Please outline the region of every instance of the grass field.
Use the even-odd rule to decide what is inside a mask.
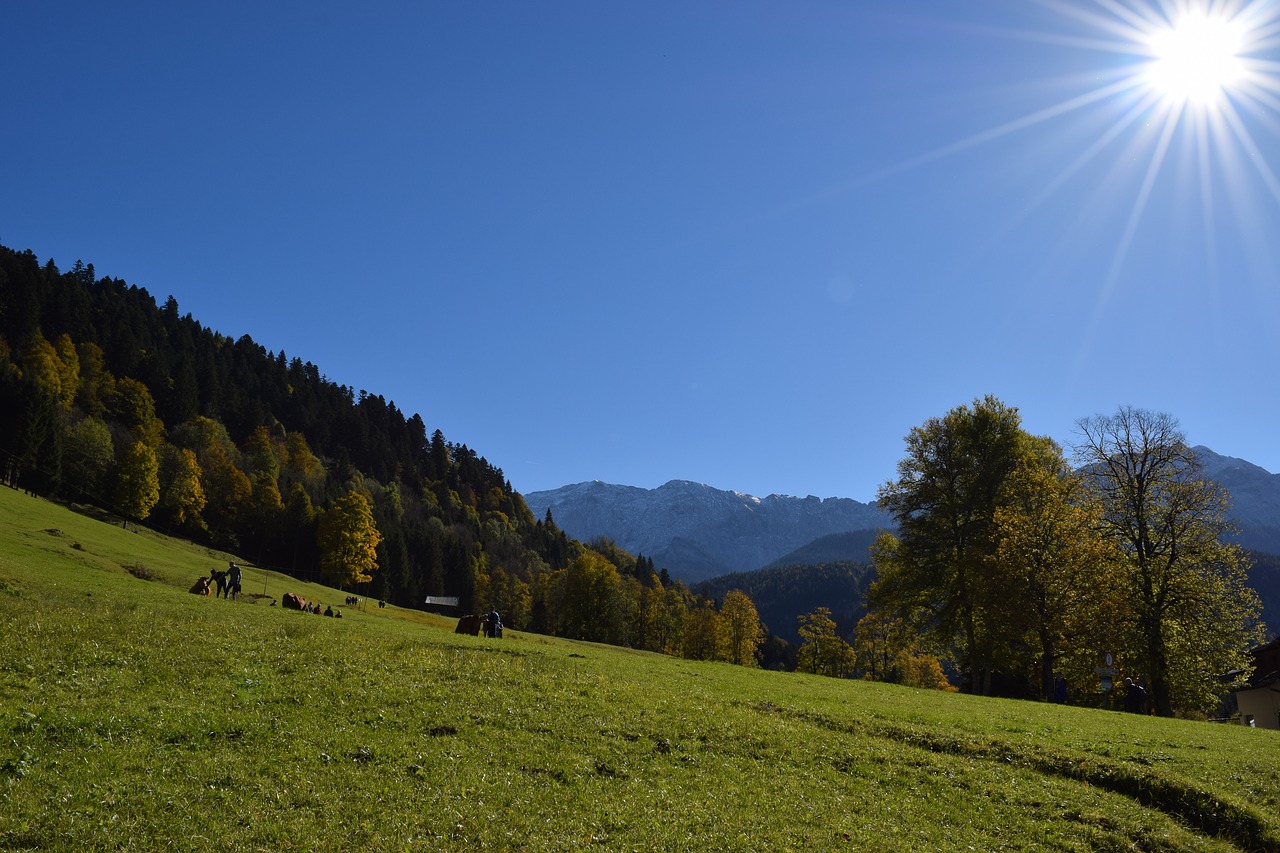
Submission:
[[[351,609],[341,621],[268,606],[286,590],[335,604],[343,594],[248,568],[242,601],[188,595],[190,585],[229,557],[145,531],[123,530],[10,490],[0,491],[0,850],[736,850],[1062,850],[1280,850],[1280,737],[1269,731],[939,693],[702,663],[509,631],[501,641],[452,634],[452,621],[396,608]]]

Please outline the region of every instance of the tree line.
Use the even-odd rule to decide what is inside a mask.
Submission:
[[[465,445],[454,443],[381,396],[331,382],[314,364],[268,350],[246,335],[236,340],[202,326],[170,296],[161,306],[145,289],[103,276],[79,260],[68,273],[30,253],[0,247],[0,480],[38,494],[96,505],[117,514],[126,524],[139,522],[238,554],[268,567],[409,607],[421,607],[427,596],[457,596],[465,613],[494,608],[515,628],[694,657],[754,665],[763,636],[754,606],[747,595],[698,596],[643,556],[629,555],[607,540],[583,544],[563,533],[550,514],[538,520],[499,469]]]
[[[1056,698],[1064,687],[1078,695],[1099,691],[1104,679],[1130,677],[1147,685],[1156,715],[1211,710],[1227,687],[1223,679],[1248,667],[1247,651],[1264,637],[1259,598],[1247,581],[1248,557],[1241,548],[1225,541],[1229,495],[1204,476],[1174,417],[1131,407],[1079,420],[1072,460],[1052,440],[1025,432],[1017,409],[989,396],[911,429],[896,478],[882,486],[877,498],[897,523],[896,533],[882,533],[872,552],[877,577],[868,590],[869,612],[857,626],[856,644],[881,666],[873,677],[899,680],[904,662],[934,656],[950,664],[966,692]]]

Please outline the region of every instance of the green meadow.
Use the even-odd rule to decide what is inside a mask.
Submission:
[[[8,489],[0,493],[0,850],[665,850],[802,851],[829,850],[1280,851],[1280,739],[1277,732],[942,693],[701,663],[511,631],[500,641],[454,635],[453,621],[402,609],[340,606],[344,594],[249,568],[239,602],[190,595],[189,586],[230,557],[144,530],[124,529]],[[287,590],[342,607],[340,620],[270,606]]]

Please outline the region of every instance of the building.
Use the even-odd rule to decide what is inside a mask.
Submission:
[[[1242,724],[1258,728],[1280,730],[1280,637],[1251,651],[1254,661],[1254,671],[1246,686],[1235,693]]]

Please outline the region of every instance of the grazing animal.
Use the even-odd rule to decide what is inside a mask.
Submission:
[[[192,594],[207,596],[211,594],[210,585],[210,579],[203,577],[198,579],[190,590]]]
[[[282,606],[285,608],[298,610],[302,611],[307,609],[307,604],[306,599],[290,592],[282,595]]]
[[[478,636],[481,629],[481,616],[473,614],[461,616],[455,629],[455,633],[460,634],[469,634],[473,636]]]

